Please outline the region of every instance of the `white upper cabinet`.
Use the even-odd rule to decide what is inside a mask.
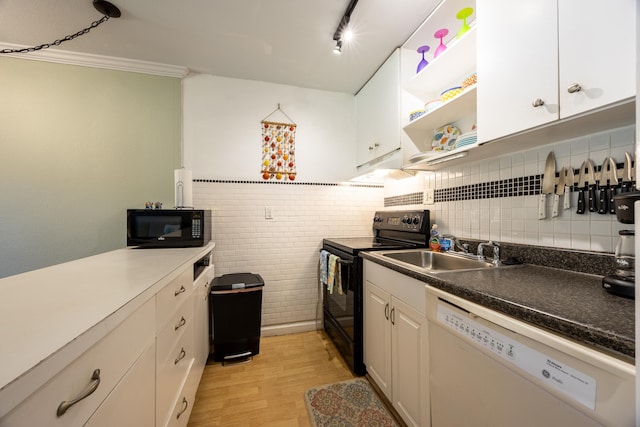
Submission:
[[[356,96],[357,138],[357,166],[359,167],[375,160],[400,148],[401,144],[400,135],[399,109],[400,101],[400,82],[399,75],[400,69],[399,50],[395,50],[393,53],[359,92]]]
[[[558,0],[559,31],[560,83],[559,89],[560,99],[560,118],[568,117],[635,96],[635,42],[636,37],[635,28],[636,0],[610,0],[606,2],[591,0]]]
[[[477,0],[478,18],[481,23],[477,31],[478,103],[478,141],[487,141],[550,122],[558,119],[558,45],[556,0]],[[534,107],[536,101],[542,105]]]
[[[478,140],[482,143],[571,117],[633,97],[635,93],[635,0],[613,0],[605,4],[594,0],[526,0],[515,2],[508,0],[478,0],[478,15],[481,25],[478,29]]]

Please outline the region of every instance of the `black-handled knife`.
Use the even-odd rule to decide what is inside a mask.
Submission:
[[[578,198],[576,214],[585,214],[585,202],[586,178],[585,173],[586,161],[581,164],[579,175],[578,188]]]
[[[631,192],[633,184],[632,171],[632,162],[631,155],[627,152],[625,152],[625,158],[623,171],[621,181],[621,193]]]
[[[609,214],[616,214],[616,207],[614,199],[618,185],[617,169],[617,165],[614,159],[609,158],[609,169],[608,173],[609,187],[608,185],[609,193]]]
[[[596,196],[596,188],[597,186],[595,178],[594,164],[591,160],[587,160],[587,167],[588,171],[587,175],[588,189],[588,201],[589,203],[588,208],[590,212],[598,212],[598,200]]]
[[[610,189],[609,180],[609,163],[610,158],[606,157],[604,160],[600,170],[599,186],[600,192],[599,191],[598,213],[601,214],[607,214],[609,211]]]

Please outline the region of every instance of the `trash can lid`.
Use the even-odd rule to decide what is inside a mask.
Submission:
[[[227,290],[260,287],[264,286],[264,280],[259,274],[247,273],[233,273],[220,276],[213,279],[211,289],[214,290]]]

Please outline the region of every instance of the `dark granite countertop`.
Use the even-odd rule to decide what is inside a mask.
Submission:
[[[527,264],[500,268],[431,274],[418,273],[393,262],[379,259],[366,252],[360,252],[362,257],[409,276],[442,290],[470,301],[556,333],[560,335],[593,347],[634,364],[635,354],[635,301],[607,293],[601,286],[601,276],[542,266]]]

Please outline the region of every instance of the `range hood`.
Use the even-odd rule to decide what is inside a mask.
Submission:
[[[413,176],[416,173],[412,171],[406,171],[402,169],[402,152],[401,147],[397,149],[357,167],[358,175],[349,181],[355,182],[378,183],[382,184],[387,180],[395,180],[408,178]]]

